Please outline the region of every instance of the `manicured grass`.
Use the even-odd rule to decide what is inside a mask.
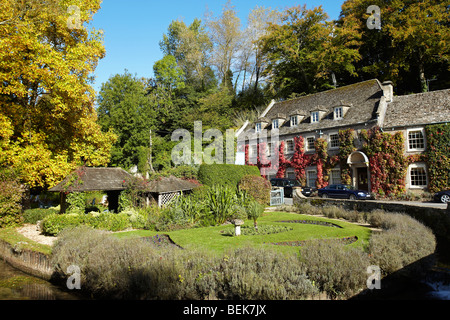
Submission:
[[[343,221],[330,220],[325,218],[302,215],[294,213],[280,212],[266,212],[263,216],[258,219],[258,225],[279,225],[291,227],[293,230],[285,232],[266,235],[242,235],[238,237],[224,235],[221,231],[234,229],[234,225],[228,225],[180,230],[168,232],[142,231],[136,231],[117,233],[116,236],[122,238],[146,237],[153,236],[157,234],[167,234],[175,243],[184,248],[189,249],[207,249],[219,253],[225,252],[229,249],[248,246],[258,246],[262,245],[271,248],[275,248],[283,252],[298,252],[299,247],[277,246],[268,244],[271,243],[290,241],[301,241],[315,239],[319,239],[342,238],[356,236],[358,237],[358,241],[350,245],[363,248],[368,243],[371,233],[370,229]],[[331,222],[343,228],[339,228],[317,225],[294,223],[289,223],[277,222],[281,220],[314,220]],[[244,225],[252,226],[254,222],[247,220]]]
[[[20,242],[21,248],[28,249],[34,251],[40,252],[46,254],[51,254],[51,246],[46,245],[38,243],[26,237],[19,233],[16,229],[12,228],[0,228],[0,239],[4,240],[13,246]]]

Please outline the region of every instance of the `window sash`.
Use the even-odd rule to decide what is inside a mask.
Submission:
[[[343,109],[342,107],[338,107],[336,108],[335,109],[335,119],[342,119],[343,117]]]
[[[316,187],[317,173],[316,171],[307,171],[307,186],[312,188]]]
[[[427,177],[426,172],[424,167],[414,167],[410,169],[410,185],[413,186],[418,187],[422,187],[427,186]]]
[[[291,116],[290,118],[291,126],[297,126],[298,124],[298,120],[297,116]]]
[[[311,151],[315,150],[315,144],[314,146],[315,140],[315,138],[313,137],[308,137],[306,140],[306,147],[307,151]]]
[[[279,127],[279,121],[277,120],[273,120],[272,123],[272,128],[274,129],[278,129]]]
[[[331,134],[330,137],[330,148],[339,148],[340,146],[339,135],[337,134]]]
[[[425,148],[425,141],[423,133],[420,129],[415,131],[409,131],[408,134],[408,144],[409,150],[424,150]]]

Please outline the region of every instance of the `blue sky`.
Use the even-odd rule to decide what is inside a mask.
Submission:
[[[196,18],[202,19],[207,9],[213,13],[215,17],[220,16],[225,0],[103,0],[102,7],[96,14],[91,25],[96,28],[104,30],[104,42],[106,50],[106,57],[100,61],[95,73],[96,79],[94,87],[98,93],[102,84],[115,74],[123,74],[125,69],[139,77],[151,77],[153,73],[153,64],[162,57],[159,43],[171,22],[178,19],[190,24]],[[245,25],[248,14],[256,6],[283,10],[287,7],[306,4],[308,8],[313,8],[321,5],[332,20],[339,16],[341,6],[344,0],[305,0],[301,1],[287,0],[243,0],[239,1],[233,0],[232,4],[236,9],[243,25]]]

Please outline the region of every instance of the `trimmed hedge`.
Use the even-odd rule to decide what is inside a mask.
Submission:
[[[213,164],[209,165],[205,164],[202,164],[199,169],[198,174],[199,181],[203,184],[209,186],[219,185],[222,186],[228,186],[233,188],[237,188],[238,184],[244,176],[248,175],[257,176],[261,176],[259,169],[255,166],[232,165],[230,164]]]
[[[103,213],[99,214],[93,213],[87,214],[52,214],[45,217],[42,224],[43,234],[55,236],[68,227],[76,227],[82,225],[89,226],[95,229],[98,229],[110,231],[121,231],[132,227],[132,223],[128,214],[124,213],[115,214],[109,213]]]

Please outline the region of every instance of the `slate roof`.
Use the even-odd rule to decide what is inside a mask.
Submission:
[[[166,193],[191,190],[197,187],[197,185],[188,181],[177,178],[173,176],[168,177],[164,177],[158,178],[152,181],[150,181],[146,187],[146,189],[153,193]]]
[[[128,172],[120,168],[90,167],[77,169],[66,177],[62,182],[49,190],[52,192],[61,192],[65,191],[74,192],[101,191],[120,191],[126,189],[126,182],[131,176]]]
[[[345,126],[350,126],[363,123],[377,119],[377,113],[380,100],[383,95],[383,91],[381,83],[376,79],[366,81],[334,89],[275,103],[263,118],[272,120],[276,118],[278,114],[285,114],[287,118],[285,123],[279,129],[279,135],[294,134],[300,132],[308,132],[323,129]],[[342,120],[333,120],[334,107],[343,105],[351,106]],[[320,109],[326,109],[326,113],[321,121],[317,123],[311,123],[310,112]],[[302,121],[296,126],[290,127],[289,116],[300,113],[306,115]],[[249,126],[249,131],[254,130],[254,123]],[[269,123],[265,130],[271,130],[271,123]]]
[[[395,96],[392,103],[389,104],[387,110],[384,123],[385,128],[403,127],[443,122],[450,122],[450,89],[442,90],[403,96]]]

